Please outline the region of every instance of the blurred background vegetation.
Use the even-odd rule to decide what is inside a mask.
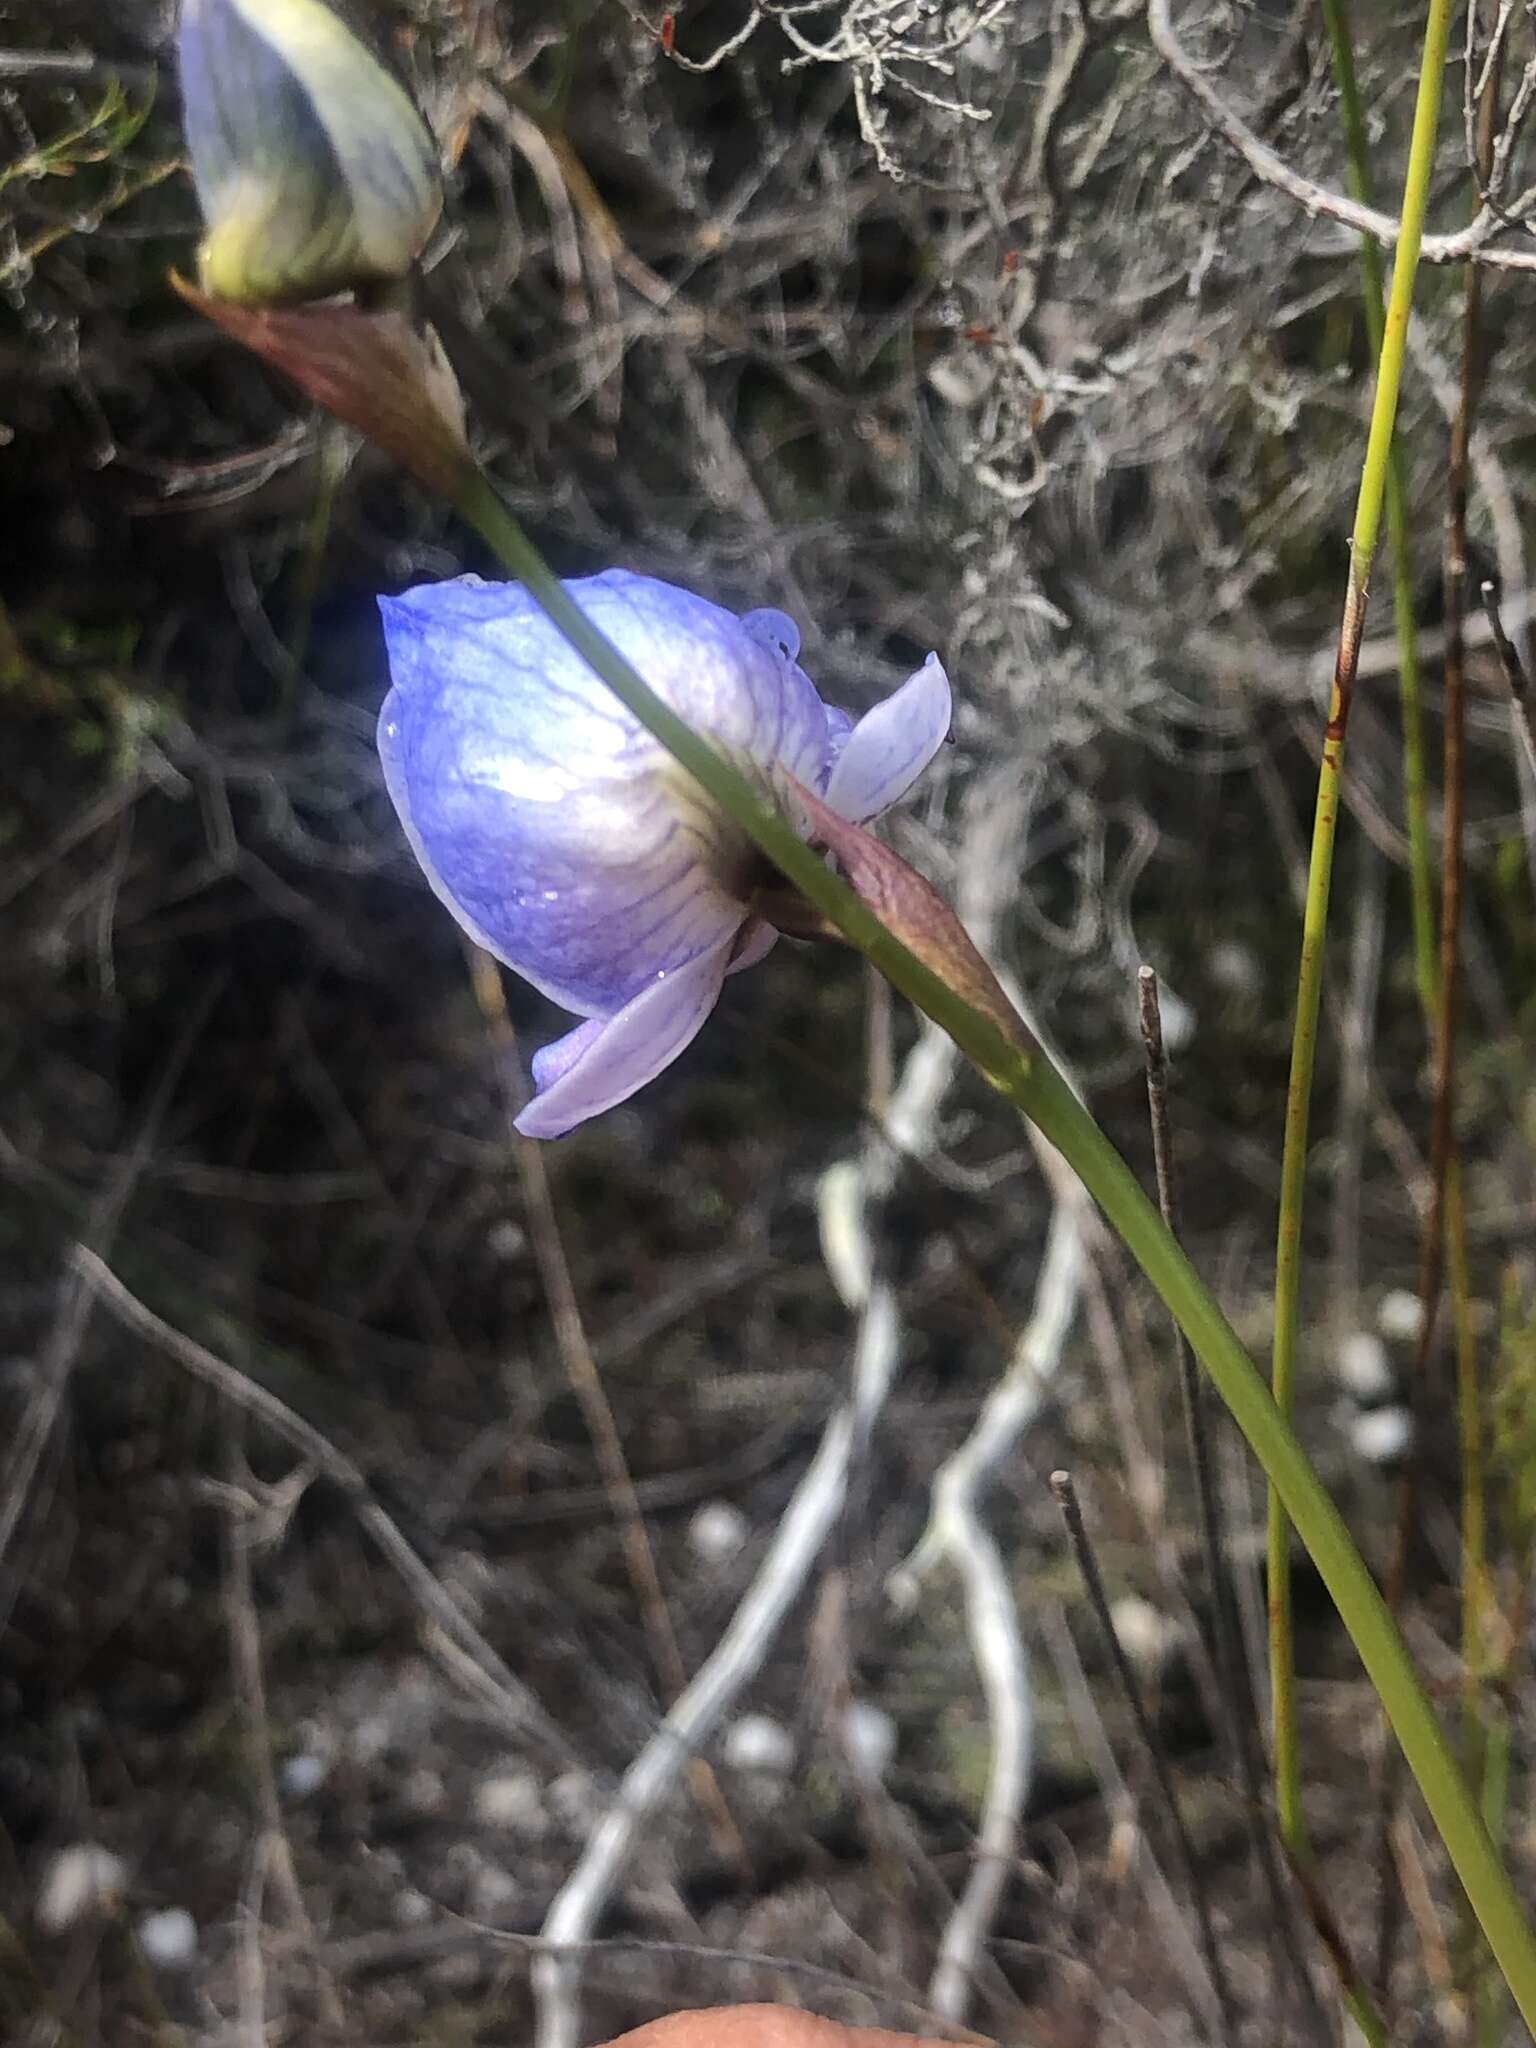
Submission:
[[[199,227],[181,157],[167,5],[0,1],[0,2034],[21,2041],[503,2042],[529,2033],[528,1937],[675,1687],[611,1457],[558,1314],[566,1268],[647,1528],[683,1674],[717,1644],[848,1381],[852,1323],[822,1257],[817,1186],[879,1137],[883,1082],[914,1042],[848,957],[782,946],[645,1095],[539,1156],[550,1199],[506,1124],[519,1044],[552,1035],[555,1013],[510,978],[501,1019],[411,862],[382,793],[371,732],[385,683],[373,595],[489,563],[440,509],[274,382],[173,295]],[[897,839],[975,917],[1119,1141],[1149,1169],[1134,972],[1163,976],[1189,1247],[1255,1348],[1266,1324],[1305,843],[1369,383],[1353,237],[1253,175],[1156,51],[1138,0],[849,0],[811,9],[392,0],[377,23],[441,140],[453,191],[429,286],[463,370],[478,447],[563,573],[621,564],[795,616],[824,695],[863,708],[936,647],[957,686],[956,737]],[[965,1884],[994,1746],[958,1598],[942,1572],[899,1612],[885,1583],[922,1532],[933,1473],[968,1432],[1030,1313],[1052,1201],[1018,1132],[975,1079],[957,1076],[893,1167],[875,1248],[902,1302],[901,1372],[788,1628],[714,1740],[715,1793],[678,1789],[616,1887],[584,1974],[586,2040],[674,2004],[773,1994],[900,2026],[922,2007],[949,1898]],[[1110,1587],[1180,1777],[1247,2024],[1273,2038],[1267,1902],[1198,1671],[1202,1586],[1167,1331],[1116,1249],[1095,1241],[1077,1332],[989,1501],[1029,1648],[1035,1753],[1028,1818],[970,2009],[975,2026],[1012,2041],[1182,2041],[1197,2032],[1199,1970],[1124,1786],[1143,1777],[1043,1480],[1068,1464],[1089,1494]],[[1394,1475],[1407,1443],[1430,1106],[1409,923],[1394,651],[1378,605],[1356,705],[1312,1169],[1302,1429],[1374,1562],[1390,1555]],[[1532,1022],[1535,801],[1481,620],[1472,623],[1461,1145],[1508,1645],[1512,1855],[1532,1869],[1524,1579],[1536,1509]],[[1352,1942],[1373,1939],[1376,1714],[1322,1598],[1299,1565],[1303,1702],[1322,1883]],[[1281,157],[1330,190],[1345,183],[1326,43],[1314,9],[1191,0],[1176,22],[1188,53]],[[153,1315],[320,1429],[549,1718],[520,1728],[370,1546],[354,1498],[83,1287],[83,1241]],[[1518,637],[1530,611],[1522,538],[1535,428],[1529,274],[1490,272],[1471,531]],[[1425,271],[1401,423],[1433,756],[1438,743],[1439,537],[1464,273]],[[1407,1615],[1429,1679],[1454,1697],[1456,1452],[1442,1372],[1417,1397],[1422,1467]],[[1444,2039],[1457,1972],[1426,1908],[1449,1891],[1409,1812],[1397,2041]],[[1382,192],[1396,189],[1418,16],[1369,0],[1355,26]],[[1259,1613],[1262,1496],[1223,1442],[1245,1612]],[[1435,224],[1468,214],[1457,70]]]

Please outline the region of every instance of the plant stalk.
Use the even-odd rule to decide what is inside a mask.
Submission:
[[[1385,500],[1412,298],[1428,200],[1453,11],[1452,0],[1430,0],[1402,204],[1402,224],[1378,357],[1377,378],[1352,535],[1351,556],[1319,775],[1305,907],[1283,1145],[1277,1243],[1271,1386],[1279,1412],[1288,1417],[1293,1406],[1309,1121],[1325,960],[1328,916],[1348,721],[1367,610],[1369,585]],[[1290,1584],[1290,1529],[1283,1495],[1271,1475],[1267,1544],[1273,1735],[1277,1809],[1284,1838],[1298,1860],[1308,1856],[1296,1707],[1294,1645]]]
[[[1124,1162],[1053,1066],[1038,1058],[1012,1077],[1005,1091],[1071,1164],[1181,1326],[1267,1474],[1314,1562],[1359,1652],[1485,1934],[1528,2026],[1536,1994],[1536,1942],[1387,1606],[1339,1514],[1263,1380]]]
[[[1393,592],[1394,628],[1398,657],[1405,811],[1416,983],[1426,1021],[1433,1020],[1436,979],[1436,925],[1422,712],[1422,672],[1419,658],[1411,536],[1400,440],[1395,436],[1388,459],[1386,512]],[[1339,95],[1349,190],[1363,204],[1374,205],[1374,183],[1370,174],[1369,141],[1356,70],[1348,0],[1323,0],[1323,13]],[[1379,360],[1384,346],[1386,285],[1382,249],[1372,237],[1362,235],[1359,252],[1365,325],[1373,356]]]

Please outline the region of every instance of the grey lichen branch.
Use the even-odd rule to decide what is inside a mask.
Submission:
[[[1148,0],[1147,18],[1150,41],[1171,72],[1204,109],[1214,127],[1261,181],[1286,195],[1311,217],[1326,217],[1392,248],[1399,238],[1401,224],[1396,218],[1319,184],[1300,173],[1258,135],[1228,103],[1182,43],[1173,22],[1171,0]],[[1435,264],[1476,263],[1508,269],[1536,271],[1536,251],[1491,247],[1494,238],[1510,226],[1510,213],[1484,204],[1464,229],[1423,236],[1420,260]],[[1358,246],[1352,241],[1340,241],[1339,255],[1354,256]]]
[[[843,1508],[854,1452],[883,1406],[896,1371],[898,1327],[893,1295],[883,1284],[872,1295],[860,1325],[850,1397],[828,1424],[815,1457],[791,1500],[763,1563],[720,1642],[624,1774],[617,1793],[549,1909],[541,1934],[546,1947],[532,1968],[536,2014],[535,2048],[578,2048],[580,2037],[578,1953],[596,1926],[645,1826],[761,1665],[805,1584]]]

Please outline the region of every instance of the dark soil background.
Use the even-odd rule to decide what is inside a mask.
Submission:
[[[0,2038],[19,2043],[504,2043],[535,2038],[529,1968],[551,1903],[676,1688],[580,1361],[595,1359],[686,1676],[715,1650],[848,1386],[858,1327],[824,1259],[817,1200],[829,1167],[891,1163],[868,1105],[917,1041],[848,955],[787,945],[730,991],[696,1046],[642,1097],[529,1160],[508,1130],[525,1054],[563,1021],[509,975],[500,1014],[412,863],[382,790],[371,733],[386,684],[375,594],[488,563],[476,541],[187,310],[166,277],[194,265],[197,205],[180,163],[169,7],[0,0]],[[1133,986],[1143,959],[1164,977],[1189,1249],[1263,1355],[1306,833],[1368,387],[1350,240],[1254,180],[1155,55],[1138,5],[833,7],[749,21],[717,0],[663,22],[627,7],[411,0],[378,18],[454,167],[432,287],[457,324],[477,444],[563,573],[621,564],[797,617],[823,693],[862,709],[937,647],[957,687],[956,739],[893,835],[971,914],[1139,1170],[1151,1174]],[[685,1779],[643,1829],[581,1964],[583,2042],[682,2004],[771,1996],[887,2026],[918,2025],[949,1907],[970,1873],[994,1740],[951,1567],[897,1606],[886,1583],[924,1531],[933,1474],[969,1432],[1031,1314],[1052,1200],[1018,1127],[980,1081],[956,1074],[870,1212],[901,1315],[899,1374],[788,1623]],[[971,2025],[1013,2043],[1186,2042],[1208,2012],[1186,1890],[1045,1480],[1072,1468],[1185,1805],[1247,2039],[1310,2039],[1201,1676],[1204,1589],[1168,1328],[1120,1253],[1095,1239],[1074,1334],[985,1498],[1027,1644],[1035,1739],[1027,1819],[968,2009]],[[1357,711],[1315,1123],[1301,1426],[1371,1558],[1388,1555],[1427,1174],[1429,1087],[1410,943],[1393,653],[1372,639]],[[1529,1545],[1533,1180],[1531,819],[1497,666],[1474,633],[1462,1141],[1479,1346],[1498,1398],[1492,1495],[1506,1608],[1511,1856],[1533,1868],[1522,1572]],[[1307,1755],[1322,1890],[1362,1958],[1375,1943],[1377,1714],[1305,1561],[1296,1578]],[[1323,184],[1342,184],[1325,42],[1312,11],[1205,6],[1180,27],[1250,121]],[[1472,523],[1519,629],[1533,414],[1531,281],[1494,272]],[[1461,277],[1427,272],[1403,427],[1437,756],[1438,535]],[[1427,1677],[1455,1704],[1457,1451],[1439,1362],[1418,1425],[1423,1468],[1407,1623]],[[1456,2039],[1454,1894],[1411,1804],[1397,1846],[1410,1878],[1393,2041]],[[1372,5],[1359,28],[1385,192],[1397,182],[1417,19]],[[1235,1438],[1219,1437],[1241,1609],[1261,1633],[1262,1491]],[[373,1540],[381,1508],[480,1647],[446,1631]],[[1452,111],[1438,216],[1464,219],[1466,180]],[[319,1465],[260,1416],[265,1395],[324,1436]]]

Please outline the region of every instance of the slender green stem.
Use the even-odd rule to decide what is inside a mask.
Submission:
[[[1067,1158],[1175,1316],[1284,1503],[1357,1647],[1495,1955],[1528,2026],[1536,2009],[1536,1942],[1387,1608],[1344,1523],[1269,1390],[1128,1168],[1056,1070],[1036,1059],[1003,1090]]]
[[[1428,821],[1421,677],[1415,612],[1412,549],[1400,436],[1394,436],[1388,459],[1386,510],[1398,662],[1401,738],[1416,983],[1426,1024],[1433,1035],[1438,973],[1434,886]],[[1339,95],[1350,191],[1364,204],[1374,204],[1369,141],[1357,77],[1347,0],[1323,0],[1323,11]],[[1385,342],[1385,285],[1382,252],[1373,237],[1362,236],[1359,251],[1364,317],[1372,353],[1379,361]],[[1395,1801],[1391,1784],[1396,1772],[1384,1770],[1379,1791],[1383,1914],[1388,1913],[1387,1892],[1396,1885],[1385,1833],[1386,1817]],[[1351,2002],[1350,2010],[1374,2045],[1383,2024],[1373,2010],[1374,2030]]]
[[[1394,438],[1389,457],[1386,508],[1399,672],[1405,807],[1416,979],[1425,1018],[1432,1020],[1435,1004],[1437,946],[1422,712],[1422,697],[1410,525],[1399,438]],[[1347,183],[1352,195],[1367,206],[1375,203],[1365,116],[1360,96],[1347,0],[1323,0],[1323,12],[1339,94],[1346,149]],[[1372,236],[1361,236],[1359,251],[1364,318],[1373,356],[1380,360],[1385,338],[1385,275],[1381,247]]]
[[[1402,206],[1402,226],[1379,349],[1376,386],[1353,528],[1351,560],[1319,776],[1305,907],[1282,1157],[1275,1286],[1272,1389],[1279,1410],[1287,1416],[1293,1406],[1307,1150],[1335,844],[1349,712],[1365,621],[1369,584],[1385,501],[1411,305],[1435,151],[1442,83],[1453,13],[1452,0],[1430,0]],[[1290,1595],[1290,1533],[1283,1493],[1271,1477],[1268,1521],[1268,1569],[1272,1697],[1277,1809],[1284,1838],[1298,1858],[1308,1855],[1296,1710],[1294,1648]]]
[[[1412,598],[1412,576],[1399,444],[1394,442],[1388,480],[1387,510],[1399,655],[1404,786],[1417,988],[1431,1042],[1443,1034],[1441,980],[1428,821],[1420,678]],[[1455,1344],[1463,1490],[1462,1603],[1463,1659],[1469,1678],[1463,1760],[1475,1782],[1479,1727],[1475,1675],[1479,1669],[1486,1587],[1486,1550],[1481,1408],[1470,1306],[1470,1283],[1459,1163],[1453,1152],[1448,1157],[1444,1191],[1444,1230]],[[1365,204],[1373,203],[1368,141],[1358,87],[1346,0],[1323,0],[1345,130],[1350,189]],[[1366,318],[1374,350],[1380,354],[1384,325],[1382,258],[1375,240],[1363,236],[1360,250]],[[1477,147],[1481,177],[1487,177],[1498,96],[1497,64],[1491,70],[1478,113]],[[1481,282],[1475,270],[1468,281],[1465,353],[1476,355]],[[1465,488],[1462,484],[1457,512],[1453,485],[1453,526],[1464,546]],[[1448,624],[1460,640],[1458,607],[1465,593],[1457,589],[1448,605]],[[1469,430],[1472,386],[1463,376],[1464,427]],[[1412,1509],[1398,1517],[1405,1529]]]
[[[1277,1408],[1288,1417],[1293,1410],[1307,1145],[1343,748],[1343,722],[1334,714],[1324,746],[1305,903],[1298,993],[1283,1142],[1276,1265],[1271,1385]],[[1282,1496],[1272,1477],[1268,1496],[1267,1569],[1272,1725],[1277,1814],[1284,1841],[1298,1860],[1308,1856],[1297,1718],[1290,1556],[1290,1526]]]
[[[1501,1710],[1493,1717],[1487,1731],[1480,1800],[1482,1816],[1496,1849],[1501,1849],[1506,1825],[1511,1759],[1511,1733],[1508,1715]],[[1475,2039],[1479,2048],[1496,2048],[1503,2037],[1505,1988],[1496,1970],[1484,1970],[1475,1991]]]
[[[1485,1729],[1483,1692],[1490,1676],[1489,1629],[1495,1607],[1489,1573],[1486,1434],[1483,1411],[1483,1393],[1471,1307],[1470,1273],[1459,1157],[1448,1159],[1445,1194],[1448,1280],[1451,1298],[1462,1494],[1461,1537],[1461,1649],[1464,1671],[1463,1758],[1474,1783],[1481,1775]]]
[[[304,526],[293,582],[290,623],[286,643],[286,666],[279,688],[279,718],[290,723],[297,705],[298,688],[309,653],[326,552],[332,535],[338,491],[349,464],[352,439],[336,421],[325,419],[319,441],[313,497]]]

